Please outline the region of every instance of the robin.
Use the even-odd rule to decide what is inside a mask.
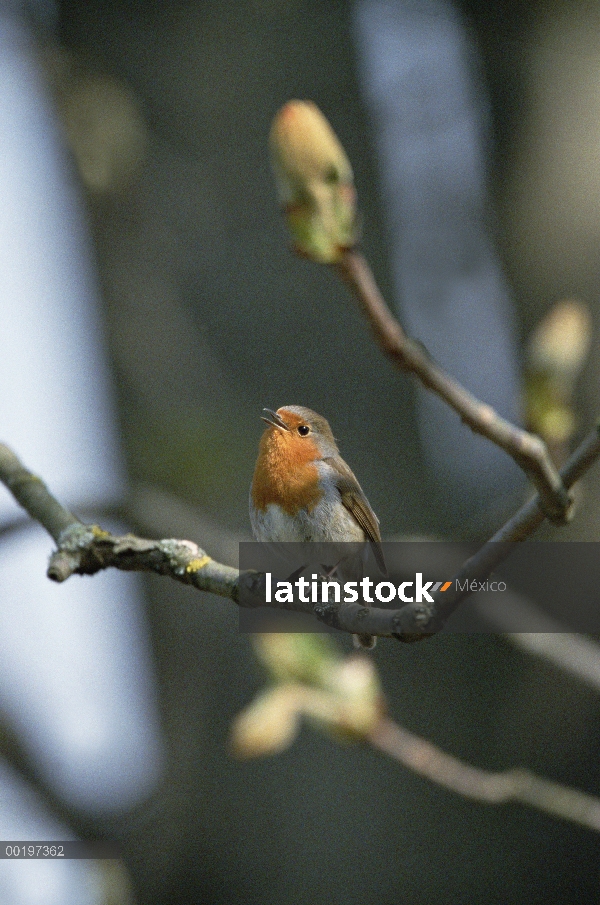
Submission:
[[[379,568],[386,573],[382,550],[379,522],[355,476],[340,454],[329,424],[325,418],[306,407],[292,405],[279,408],[276,412],[265,408],[262,418],[268,425],[262,436],[250,493],[250,518],[254,537],[261,542],[371,542]],[[375,643],[373,636],[364,634],[355,636],[361,646],[371,648]]]

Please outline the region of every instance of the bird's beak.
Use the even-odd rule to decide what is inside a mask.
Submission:
[[[261,416],[262,420],[271,426],[285,431],[289,431],[290,429],[285,423],[281,417],[275,412],[267,408],[264,408],[263,411],[267,413],[269,417]]]

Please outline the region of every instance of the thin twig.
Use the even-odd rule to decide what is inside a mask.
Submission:
[[[527,805],[554,817],[558,817],[596,831],[600,831],[600,798],[543,778],[525,769],[515,768],[500,772],[487,771],[473,766],[449,754],[427,740],[413,733],[389,719],[382,719],[369,736],[368,740],[372,746],[385,753],[412,771],[464,797],[483,803],[499,805],[512,802]]]
[[[581,682],[596,692],[600,692],[600,646],[587,636],[557,631],[549,632],[505,633],[504,637],[511,643],[528,654],[543,660],[548,664]]]
[[[353,291],[369,321],[375,336],[384,353],[403,371],[413,373],[424,386],[444,400],[474,432],[481,434],[507,452],[532,480],[539,494],[545,514],[553,523],[564,524],[570,517],[570,498],[550,457],[546,445],[541,438],[514,425],[502,417],[490,406],[481,402],[441,368],[429,355],[422,345],[409,338],[390,310],[380,292],[368,263],[358,250],[347,249],[336,267],[340,275]]]
[[[194,543],[186,540],[149,540],[130,535],[117,537],[96,526],[84,525],[55,499],[41,480],[26,469],[10,449],[0,444],[0,479],[29,514],[47,530],[57,543],[57,549],[50,559],[47,576],[56,581],[63,581],[73,574],[92,574],[106,568],[155,572],[192,586],[230,599],[241,606],[258,607],[265,605],[265,575],[255,572],[242,572],[216,562]],[[433,603],[408,604],[398,610],[366,607],[358,603],[332,603],[316,608],[308,599],[305,603],[299,599],[278,607],[312,614],[329,626],[348,633],[366,633],[379,636],[392,636],[401,641],[419,640],[440,630],[449,616],[469,594],[469,583],[487,578],[495,567],[508,556],[515,542],[526,540],[544,520],[538,496],[525,504],[499,532],[463,565],[444,594],[435,594]],[[600,428],[596,427],[582,443],[561,471],[565,487],[569,488],[600,457]]]
[[[551,616],[531,600],[513,591],[504,597],[502,608],[491,602],[489,595],[478,598],[475,605],[476,612],[488,622],[494,632],[503,633],[503,637],[510,643],[529,654],[543,660],[550,666],[578,680],[596,692],[600,693],[600,644],[585,635],[566,631],[565,625]],[[516,625],[520,628],[518,632],[514,631]]]

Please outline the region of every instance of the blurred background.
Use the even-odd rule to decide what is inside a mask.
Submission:
[[[510,461],[421,394],[380,355],[355,305],[332,271],[291,254],[270,171],[267,140],[273,115],[288,98],[312,98],[329,118],[353,164],[362,220],[362,246],[385,296],[408,328],[470,390],[516,421],[526,417],[521,389],[531,331],[559,300],[578,298],[597,321],[600,276],[600,2],[400,0],[237,0],[229,5],[208,0],[100,0],[3,4],[3,22],[17,29],[60,148],[65,191],[75,193],[89,279],[94,340],[109,365],[110,448],[118,461],[110,491],[84,487],[70,498],[98,517],[116,511],[143,534],[190,537],[222,560],[235,562],[237,541],[249,538],[248,494],[265,405],[305,404],[326,416],[381,521],[383,537],[429,536],[483,541],[523,499],[524,483]],[[342,745],[305,728],[296,744],[279,757],[239,762],[226,745],[231,722],[265,681],[231,604],[145,575],[126,652],[141,650],[135,681],[141,690],[117,731],[124,738],[131,717],[145,770],[111,800],[77,795],[78,779],[57,784],[12,712],[6,691],[4,756],[36,790],[48,811],[78,835],[117,838],[124,848],[124,872],[101,880],[96,901],[151,903],[383,903],[572,901],[598,897],[598,839],[591,833],[517,806],[494,809],[474,804],[426,782],[366,747]],[[374,655],[393,717],[455,754],[490,770],[520,765],[595,794],[600,790],[599,695],[491,635],[443,635],[413,647],[380,642]],[[560,443],[573,443],[598,416],[600,355],[595,341],[570,403],[574,419]],[[600,478],[590,474],[575,522],[561,537],[598,540]],[[90,357],[76,345],[72,373],[87,370]],[[97,408],[88,401],[77,416],[93,423]],[[34,466],[10,434],[1,437]],[[76,378],[64,392],[77,401]],[[6,288],[2,308],[15,304]],[[97,469],[91,453],[83,469]],[[13,135],[5,120],[3,143]]]

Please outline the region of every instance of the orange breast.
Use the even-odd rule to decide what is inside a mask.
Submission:
[[[267,428],[262,437],[251,489],[253,502],[257,509],[263,511],[272,503],[279,505],[287,514],[294,515],[301,509],[305,508],[310,512],[321,500],[323,493],[319,485],[319,474],[314,462],[320,456],[317,448],[310,438],[300,438],[291,433],[284,432],[275,428]]]

